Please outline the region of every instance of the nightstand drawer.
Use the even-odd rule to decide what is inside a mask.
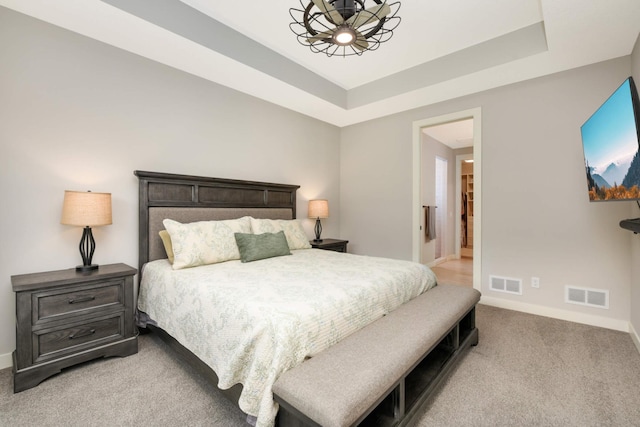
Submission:
[[[346,244],[335,244],[333,245],[326,245],[322,247],[321,248],[321,249],[333,251],[338,252],[346,252]]]
[[[75,352],[111,341],[122,339],[124,336],[123,330],[124,322],[124,315],[121,313],[117,315],[109,318],[101,318],[91,321],[84,320],[74,325],[65,327],[61,329],[47,329],[33,333],[34,355],[34,363],[41,362],[53,357],[59,357],[67,353]]]
[[[327,250],[338,252],[342,252],[347,253],[347,245],[349,242],[348,240],[332,239],[324,239],[320,241],[313,240],[309,242],[313,248]]]
[[[34,309],[32,312],[34,325],[40,322],[53,320],[67,315],[85,313],[102,308],[113,306],[123,306],[124,294],[124,280],[117,280],[115,281],[103,282],[72,288],[60,289],[51,291],[35,293],[32,296]]]

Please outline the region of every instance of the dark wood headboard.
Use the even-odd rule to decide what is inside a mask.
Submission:
[[[142,171],[133,171],[139,180],[139,272],[145,263],[151,260],[150,254],[154,245],[160,245],[156,229],[150,230],[150,211],[156,208],[168,208],[167,212],[174,208],[188,208],[182,211],[193,211],[195,215],[186,215],[194,220],[213,219],[222,219],[247,215],[266,218],[296,218],[296,192],[299,186],[293,185],[215,178]],[[211,211],[213,216],[203,217],[201,213],[205,211]]]

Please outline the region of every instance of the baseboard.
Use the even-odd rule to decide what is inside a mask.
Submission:
[[[0,370],[8,368],[11,368],[13,365],[12,357],[12,353],[9,353],[5,354],[0,354]]]
[[[631,323],[629,323],[629,330],[632,340],[634,343],[639,352],[640,352],[640,337],[635,329]]]
[[[436,266],[442,263],[454,260],[459,259],[454,253],[443,258],[439,258],[439,259],[426,264],[429,268],[435,267]]]
[[[630,324],[628,321],[581,313],[531,304],[491,297],[482,295],[480,302],[481,304],[547,317],[610,329],[625,332],[630,332]]]

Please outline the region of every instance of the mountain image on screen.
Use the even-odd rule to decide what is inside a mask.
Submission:
[[[634,186],[640,187],[640,155],[639,157],[640,151],[634,157],[632,162],[629,168],[627,173],[622,182],[622,185],[627,188],[631,188]]]
[[[609,187],[613,186],[613,185],[622,183],[626,175],[631,163],[632,159],[631,158],[627,161],[615,163],[611,163],[607,168],[601,175],[604,180],[608,183],[610,183]]]
[[[593,168],[589,168],[588,173],[587,171],[588,178],[589,186],[588,186],[590,189],[596,186],[600,188],[610,188],[611,186],[607,181],[607,180],[600,175],[594,172]]]
[[[637,112],[639,103],[636,88],[631,76],[603,103],[581,127],[589,200],[593,201],[608,200],[629,200],[640,199],[640,177],[639,130]]]
[[[615,163],[611,163],[602,174],[597,174],[597,168],[592,167],[587,164],[586,169],[590,200],[614,200],[635,199],[640,198],[640,151],[633,156],[632,162]]]

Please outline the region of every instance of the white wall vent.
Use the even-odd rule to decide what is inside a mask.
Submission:
[[[584,288],[572,286],[565,286],[565,302],[568,303],[608,309],[609,307],[609,294],[608,290],[595,289],[589,288]]]
[[[522,279],[503,277],[490,275],[490,289],[494,291],[509,293],[513,294],[522,295]]]

